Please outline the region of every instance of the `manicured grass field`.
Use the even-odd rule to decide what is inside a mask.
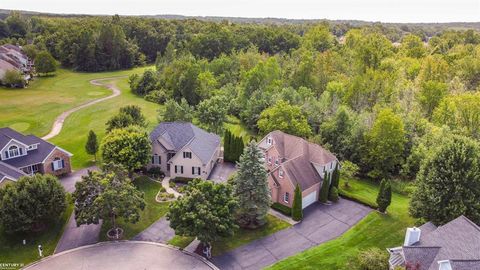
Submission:
[[[152,129],[157,123],[157,111],[160,107],[160,105],[150,102],[134,94],[130,91],[127,78],[113,80],[112,82],[104,81],[104,83],[115,83],[122,92],[120,96],[110,99],[80,110],[74,113],[67,118],[60,134],[52,139],[50,141],[74,154],[72,161],[74,169],[84,168],[93,165],[93,157],[87,154],[84,147],[86,142],[89,130],[93,130],[97,135],[99,142],[105,135],[105,124],[113,115],[117,113],[120,107],[128,105],[139,105],[149,124],[148,130]]]
[[[188,246],[195,238],[194,237],[182,236],[175,235],[174,237],[167,242],[169,244],[180,248],[184,248]]]
[[[229,115],[226,122],[224,124],[224,128],[229,130],[235,135],[243,138],[245,143],[247,143],[252,139],[257,139],[257,135],[252,131],[250,130],[237,118],[235,116]]]
[[[20,132],[42,136],[47,134],[51,129],[54,119],[64,111],[94,99],[97,99],[111,94],[111,91],[102,87],[92,85],[88,82],[93,79],[127,75],[142,72],[145,68],[143,67],[130,70],[96,73],[83,73],[62,69],[58,70],[55,76],[47,77],[40,77],[31,82],[27,89],[11,89],[0,86],[0,127],[9,126]]]
[[[73,203],[69,203],[66,210],[55,224],[50,225],[46,230],[40,233],[18,234],[10,236],[5,234],[0,227],[0,263],[18,263],[26,265],[39,259],[38,252],[38,245],[41,244],[43,248],[43,256],[49,256],[53,253],[60,238],[63,233],[66,224],[73,210]],[[23,239],[27,239],[27,245],[22,244]]]
[[[232,237],[224,238],[216,242],[212,243],[212,255],[217,256],[227,251],[232,250],[238,247],[260,238],[264,237],[276,232],[287,228],[291,226],[290,224],[271,215],[267,215],[267,224],[260,228],[254,230],[244,229],[242,228],[238,229]]]
[[[413,225],[414,221],[408,214],[408,209],[409,199],[405,196],[393,193],[392,205],[388,209],[388,215],[381,214],[376,211],[371,212],[370,214],[339,238],[313,248],[288,258],[272,266],[267,269],[323,269],[321,270],[351,269],[357,254],[361,250],[370,247],[377,247],[383,250],[389,247],[394,247],[402,244],[406,228]],[[350,180],[350,189],[346,189],[346,193],[354,195],[370,203],[375,203],[378,187],[377,185],[369,182],[358,180]]]
[[[130,239],[147,228],[153,223],[162,217],[167,213],[169,203],[159,203],[155,201],[155,197],[161,187],[161,183],[151,180],[147,177],[142,176],[135,179],[134,183],[137,188],[144,193],[144,197],[146,204],[146,208],[142,211],[139,222],[133,224],[124,222],[121,218],[117,218],[117,223],[124,231],[124,235],[123,239]],[[100,235],[100,241],[104,241],[108,240],[106,233],[112,226],[110,220],[107,220],[103,223]]]

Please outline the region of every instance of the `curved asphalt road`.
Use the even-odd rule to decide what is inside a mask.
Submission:
[[[204,259],[198,255],[179,250],[170,246],[156,243],[133,241],[120,241],[116,242],[104,242],[67,251],[45,258],[24,268],[30,270],[62,270],[66,269],[71,270],[99,269],[106,270],[125,270],[138,269],[146,270],[151,269],[188,270],[192,269],[201,270],[219,270],[216,266]]]
[[[109,96],[94,100],[88,102],[68,110],[64,112],[56,118],[54,123],[50,132],[41,139],[47,140],[52,138],[56,136],[61,132],[65,119],[71,114],[81,109],[103,101],[119,96],[121,92],[115,85],[111,84],[104,84],[100,82],[102,81],[128,77],[126,76],[118,76],[114,77],[104,78],[92,80],[91,79],[90,83],[97,86],[103,86],[113,91],[113,93]]]

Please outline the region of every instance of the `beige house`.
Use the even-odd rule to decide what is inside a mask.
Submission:
[[[178,177],[207,179],[214,166],[221,157],[221,141],[219,136],[201,129],[190,123],[184,122],[163,122],[156,127],[150,134],[150,139],[152,143],[152,156],[151,161],[148,167],[160,167],[165,174],[173,178]]]
[[[273,131],[265,136],[258,144],[259,148],[264,152],[265,165],[268,171],[268,182],[272,201],[292,208],[295,187],[298,184],[302,192],[302,207],[305,208],[317,201],[325,172],[332,172],[336,167],[338,160],[334,155],[317,144],[311,143],[302,138],[284,133],[280,131]]]

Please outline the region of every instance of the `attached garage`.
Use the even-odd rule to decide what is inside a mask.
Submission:
[[[307,207],[316,201],[317,197],[317,191],[314,191],[309,194],[303,197],[302,202],[302,209],[306,208]]]

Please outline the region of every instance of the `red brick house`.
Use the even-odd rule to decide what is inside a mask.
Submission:
[[[284,133],[280,131],[273,131],[265,136],[258,144],[259,148],[264,152],[265,165],[268,171],[268,180],[272,202],[276,202],[292,208],[295,187],[298,184],[302,192],[302,207],[305,208],[317,201],[325,172],[332,172],[337,164],[339,160],[331,153],[317,144],[311,143],[302,138]]]
[[[50,174],[57,176],[67,174],[71,172],[71,164],[70,159],[72,154],[61,148],[32,135],[24,135],[9,128],[0,128],[0,187],[9,181],[15,181],[20,177],[24,175],[31,175],[35,173]]]

